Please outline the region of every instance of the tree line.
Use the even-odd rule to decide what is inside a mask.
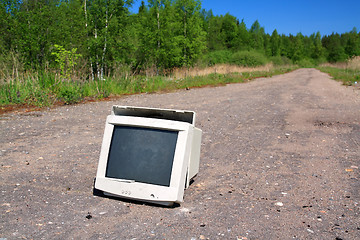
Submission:
[[[240,52],[256,53],[268,59],[287,61],[295,63],[305,60],[315,63],[344,61],[349,58],[360,55],[360,33],[356,28],[346,33],[323,36],[318,32],[307,36],[301,34],[293,35],[279,34],[275,29],[270,36],[256,20],[249,28],[244,22],[229,14],[217,16],[210,10],[202,9],[200,0],[148,0],[146,4],[142,1],[137,13],[129,12],[134,0],[0,0],[0,62],[3,74],[15,74],[19,71],[44,71],[57,69],[67,76],[74,71],[79,72],[87,79],[103,78],[117,71],[128,70],[134,73],[142,73],[150,68],[157,73],[176,68],[193,66],[201,63],[208,65],[230,61],[231,57]]]

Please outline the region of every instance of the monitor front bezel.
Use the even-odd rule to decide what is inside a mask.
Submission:
[[[183,122],[168,120],[137,117],[109,115],[107,118],[105,128],[103,140],[100,155],[98,169],[95,184],[95,188],[111,195],[143,201],[154,202],[159,204],[170,205],[174,202],[181,203],[183,200],[185,181],[191,149],[193,130],[193,125]],[[106,169],[111,142],[115,125],[167,130],[179,132],[176,144],[174,157],[169,187],[145,183],[137,182],[126,179],[116,179],[106,177]]]

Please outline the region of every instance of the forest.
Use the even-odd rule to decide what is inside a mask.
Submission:
[[[146,4],[142,0],[141,5],[136,13],[129,12],[134,0],[0,0],[0,83],[5,84],[27,74],[54,74],[68,80],[91,81],[111,78],[123,77],[125,73],[129,75],[166,75],[179,68],[205,67],[223,63],[244,66],[257,66],[271,62],[275,65],[296,64],[302,66],[315,65],[326,62],[341,62],[360,54],[360,32],[355,28],[349,32],[323,35],[319,32],[306,36],[300,33],[293,35],[279,34],[275,29],[270,36],[257,20],[250,26],[246,26],[245,22],[229,14],[217,16],[210,10],[202,9],[200,0],[148,0]]]

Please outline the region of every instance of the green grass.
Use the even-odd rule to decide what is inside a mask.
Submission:
[[[268,77],[288,72],[295,68],[275,68],[269,71],[245,73],[213,74],[206,76],[189,77],[182,79],[170,79],[169,77],[159,76],[149,78],[145,76],[136,76],[127,78],[115,79],[108,78],[104,80],[88,81],[83,82],[77,81],[64,81],[56,78],[53,74],[49,73],[39,74],[5,82],[0,85],[0,106],[20,105],[42,107],[49,106],[60,103],[65,104],[74,104],[89,99],[100,99],[112,96],[120,96],[126,94],[133,94],[149,92],[174,91],[172,90],[181,89],[197,87],[222,85],[230,83],[239,83],[260,77]]]
[[[360,82],[360,70],[358,69],[344,69],[333,67],[316,67],[321,71],[330,74],[334,79],[341,82],[345,85],[350,86],[355,84],[355,82]]]

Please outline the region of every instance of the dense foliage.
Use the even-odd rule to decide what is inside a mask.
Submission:
[[[175,68],[192,66],[202,63],[209,65],[220,63],[230,63],[248,66],[254,66],[263,64],[270,60],[277,64],[291,62],[295,63],[312,64],[327,61],[333,62],[344,61],[350,57],[360,55],[360,33],[354,28],[351,32],[340,34],[334,33],[328,36],[321,36],[319,32],[306,37],[300,33],[295,36],[279,34],[275,29],[271,35],[266,33],[257,20],[248,28],[244,22],[229,14],[216,16],[212,12],[201,9],[201,0],[148,0],[147,6],[143,1],[137,13],[130,13],[129,8],[133,5],[133,0],[0,0],[0,79],[14,78],[21,72],[57,71],[64,79],[74,78],[76,74],[84,80],[102,79],[106,76],[120,74],[124,72],[139,73],[152,71],[153,74],[163,73]]]

